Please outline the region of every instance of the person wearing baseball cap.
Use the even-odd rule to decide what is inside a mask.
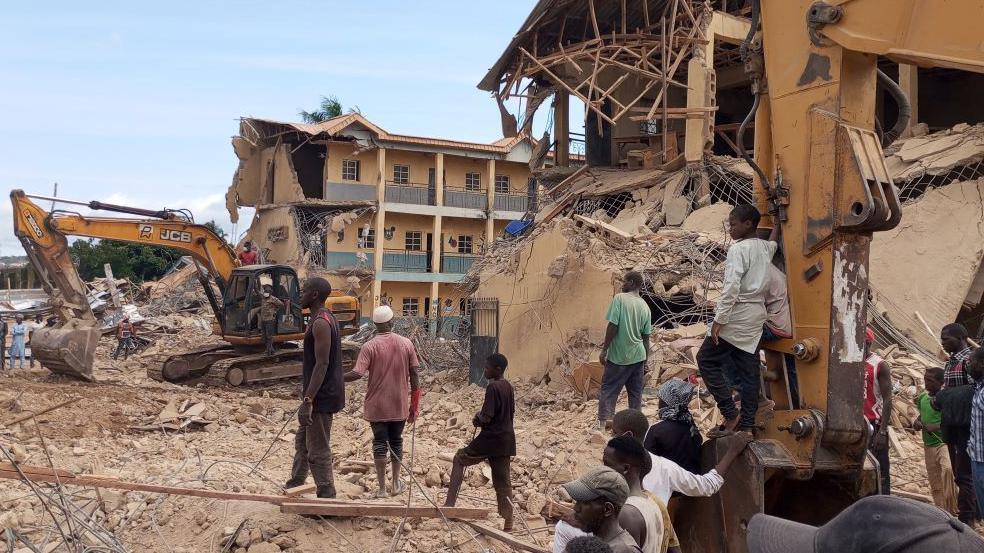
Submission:
[[[606,466],[596,466],[576,480],[563,485],[563,488],[575,502],[574,515],[581,529],[592,534],[606,542],[614,553],[641,553],[641,549],[632,537],[619,523],[619,514],[629,496],[629,485],[621,474]]]
[[[866,327],[864,343],[864,356],[865,360],[863,398],[863,413],[872,430],[869,449],[879,463],[881,494],[890,494],[889,451],[888,432],[892,414],[893,404],[892,400],[893,384],[890,364],[878,355],[870,351],[875,339],[875,333],[871,327]]]
[[[380,305],[373,310],[372,319],[376,327],[376,335],[362,346],[354,368],[344,374],[344,381],[349,382],[368,376],[364,409],[364,417],[370,424],[373,436],[372,448],[378,484],[378,490],[376,496],[380,498],[403,493],[405,488],[400,478],[404,428],[408,421],[412,424],[418,416],[422,391],[419,385],[419,362],[417,352],[411,340],[392,331],[394,312],[389,305]],[[391,478],[392,486],[388,491],[386,484],[386,470],[388,461],[391,466]]]
[[[948,553],[984,553],[984,540],[971,528],[937,507],[900,497],[879,495],[867,497],[856,502],[821,527],[815,527],[759,513],[752,517],[748,524],[747,541],[749,553],[839,553],[858,552],[881,553],[915,553],[919,552]]]

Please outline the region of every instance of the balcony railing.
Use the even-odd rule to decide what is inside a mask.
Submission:
[[[444,205],[448,207],[453,207],[474,209],[485,210],[487,206],[487,195],[485,190],[471,190],[464,187],[451,186],[445,185],[444,198]]]
[[[425,184],[413,183],[403,184],[387,181],[386,184],[384,200],[387,202],[423,205],[435,205],[436,193],[433,186]]]
[[[467,273],[476,260],[482,256],[470,254],[444,253],[441,257],[441,271],[445,273],[462,274]]]
[[[529,209],[530,203],[529,194],[520,194],[496,193],[494,199],[494,210],[499,211],[525,212]]]
[[[424,251],[406,250],[384,250],[383,256],[382,267],[383,271],[402,272],[428,272],[430,254]]]
[[[370,270],[374,267],[374,254],[368,252],[327,252],[325,256],[325,268],[332,270],[355,270],[359,269]],[[360,253],[365,257],[360,258]]]

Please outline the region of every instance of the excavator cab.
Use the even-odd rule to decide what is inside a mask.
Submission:
[[[292,268],[284,265],[253,265],[236,268],[229,279],[223,299],[223,309],[225,321],[225,335],[243,338],[255,338],[262,335],[259,317],[259,310],[262,304],[264,287],[269,287],[272,295],[284,302],[284,307],[277,314],[276,335],[295,335],[303,331],[303,314],[299,303],[300,295],[300,287],[296,273]]]

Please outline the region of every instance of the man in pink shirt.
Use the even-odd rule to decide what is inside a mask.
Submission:
[[[413,423],[419,411],[421,392],[418,375],[419,363],[416,351],[411,340],[392,332],[393,311],[389,306],[383,305],[374,310],[372,318],[377,330],[376,336],[362,346],[355,367],[344,376],[346,382],[354,381],[368,375],[368,382],[364,408],[364,418],[370,423],[373,434],[373,454],[379,487],[376,497],[387,497],[386,478],[387,456],[392,464],[392,495],[399,495],[404,489],[400,477],[404,426],[408,422]]]

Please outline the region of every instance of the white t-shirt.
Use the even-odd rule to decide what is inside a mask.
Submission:
[[[694,497],[703,497],[710,496],[718,492],[723,485],[724,481],[723,477],[714,469],[701,476],[687,471],[671,460],[650,453],[652,461],[652,470],[643,478],[642,485],[644,489],[652,493],[666,505],[674,491],[684,495]]]
[[[733,346],[749,353],[757,353],[763,326],[767,319],[765,301],[768,284],[771,261],[777,249],[777,243],[756,238],[747,238],[734,243],[728,250],[721,293],[716,306],[715,322],[722,324],[720,336]]]

